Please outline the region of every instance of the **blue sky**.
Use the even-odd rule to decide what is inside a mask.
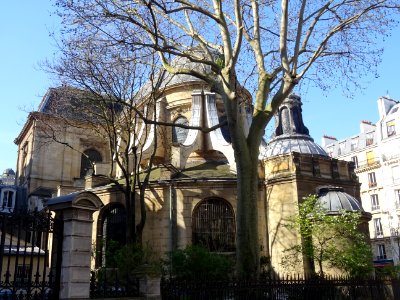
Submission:
[[[49,87],[55,85],[46,73],[40,70],[39,63],[47,58],[52,58],[55,53],[54,42],[48,33],[57,30],[58,18],[51,14],[52,8],[51,1],[19,0],[21,1],[7,1],[0,11],[0,36],[1,40],[0,55],[0,84],[3,109],[0,121],[0,172],[7,168],[16,168],[17,147],[12,143],[20,131],[26,119],[28,112],[34,110]],[[325,95],[317,89],[309,89],[306,94],[302,94],[304,121],[315,141],[320,143],[322,135],[327,134],[341,139],[358,133],[360,120],[368,120],[374,122],[378,121],[377,99],[381,96],[389,94],[392,98],[400,100],[400,61],[399,57],[400,49],[400,29],[396,28],[384,44],[385,50],[382,63],[379,68],[380,77],[372,81],[365,90],[356,92],[356,96],[352,99],[347,99],[342,95],[340,90],[333,90]]]

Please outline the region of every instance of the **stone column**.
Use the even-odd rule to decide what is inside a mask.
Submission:
[[[49,209],[61,215],[64,223],[62,249],[59,300],[73,299],[77,300],[84,299],[89,299],[90,289],[90,267],[91,253],[93,213],[99,209],[102,205],[100,199],[92,193],[88,192],[80,192],[67,195],[51,199],[48,203]]]

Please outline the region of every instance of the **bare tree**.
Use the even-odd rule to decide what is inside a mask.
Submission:
[[[156,122],[156,106],[161,94],[160,84],[163,74],[153,67],[157,65],[153,53],[100,42],[92,38],[84,39],[74,36],[60,44],[61,54],[55,62],[47,62],[43,65],[47,71],[53,73],[64,87],[58,90],[59,96],[66,99],[61,116],[62,121],[57,124],[43,123],[42,134],[46,135],[48,141],[62,143],[73,149],[74,145],[66,144],[60,133],[60,125],[85,128],[91,128],[91,132],[107,142],[109,154],[111,158],[109,169],[107,174],[96,172],[96,161],[90,161],[90,156],[85,156],[93,166],[92,170],[93,176],[106,179],[114,184],[124,195],[127,214],[127,228],[126,235],[128,243],[141,243],[143,229],[146,221],[145,196],[145,191],[149,181],[158,144],[164,142],[158,138],[158,131],[163,130],[160,126],[155,130],[150,130],[150,126]],[[144,149],[146,140],[152,135],[153,145],[150,149]],[[140,220],[135,219],[138,213]],[[136,207],[141,208],[136,213]],[[140,55],[140,59],[135,56]]]
[[[207,82],[223,99],[237,166],[238,190],[237,213],[237,272],[239,277],[251,277],[258,273],[259,249],[257,221],[258,161],[259,148],[266,126],[270,121],[276,109],[302,79],[310,79],[324,88],[333,83],[344,82],[348,89],[358,85],[359,76],[374,69],[379,58],[380,49],[375,43],[376,37],[386,32],[393,24],[394,14],[399,12],[397,0],[327,0],[311,1],[233,0],[229,1],[213,0],[177,0],[173,1],[159,0],[59,0],[57,3],[66,26],[65,36],[75,34],[81,37],[96,35],[98,39],[126,47],[151,49],[157,52],[166,71],[175,74],[189,74]],[[253,94],[254,104],[252,123],[248,135],[240,121],[240,99],[238,91],[242,85]],[[177,56],[205,66],[204,71],[172,64]]]

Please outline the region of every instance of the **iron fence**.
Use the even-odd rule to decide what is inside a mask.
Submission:
[[[22,212],[2,212],[0,215],[0,288],[0,299],[57,299],[58,297],[56,286],[55,274],[50,265],[49,246],[50,234],[54,234],[54,221],[49,212],[34,212],[30,213]]]
[[[161,282],[161,294],[163,300],[181,300],[179,299],[192,300],[254,300],[258,299],[277,300],[345,300],[349,299],[356,300],[381,299],[400,299],[400,294],[398,290],[399,280],[380,280],[376,279],[360,280],[345,278],[334,277],[328,278],[315,278],[305,279],[292,277],[288,277],[284,279],[278,278],[272,278],[254,281],[241,281],[237,280],[223,281],[206,281],[202,280],[190,281],[163,278]]]
[[[90,293],[90,299],[99,298],[105,298],[132,297],[136,297],[140,296],[139,285],[139,280],[136,278],[132,278],[129,276],[120,276],[118,269],[110,268],[101,268],[95,272],[93,271],[91,272]]]

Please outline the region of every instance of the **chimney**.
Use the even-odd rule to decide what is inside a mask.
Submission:
[[[322,138],[322,147],[324,147],[324,148],[330,144],[337,142],[337,139],[336,138],[332,136],[324,135]]]
[[[371,122],[366,120],[362,120],[360,123],[360,132],[363,133],[369,132],[375,130],[376,125]]]

